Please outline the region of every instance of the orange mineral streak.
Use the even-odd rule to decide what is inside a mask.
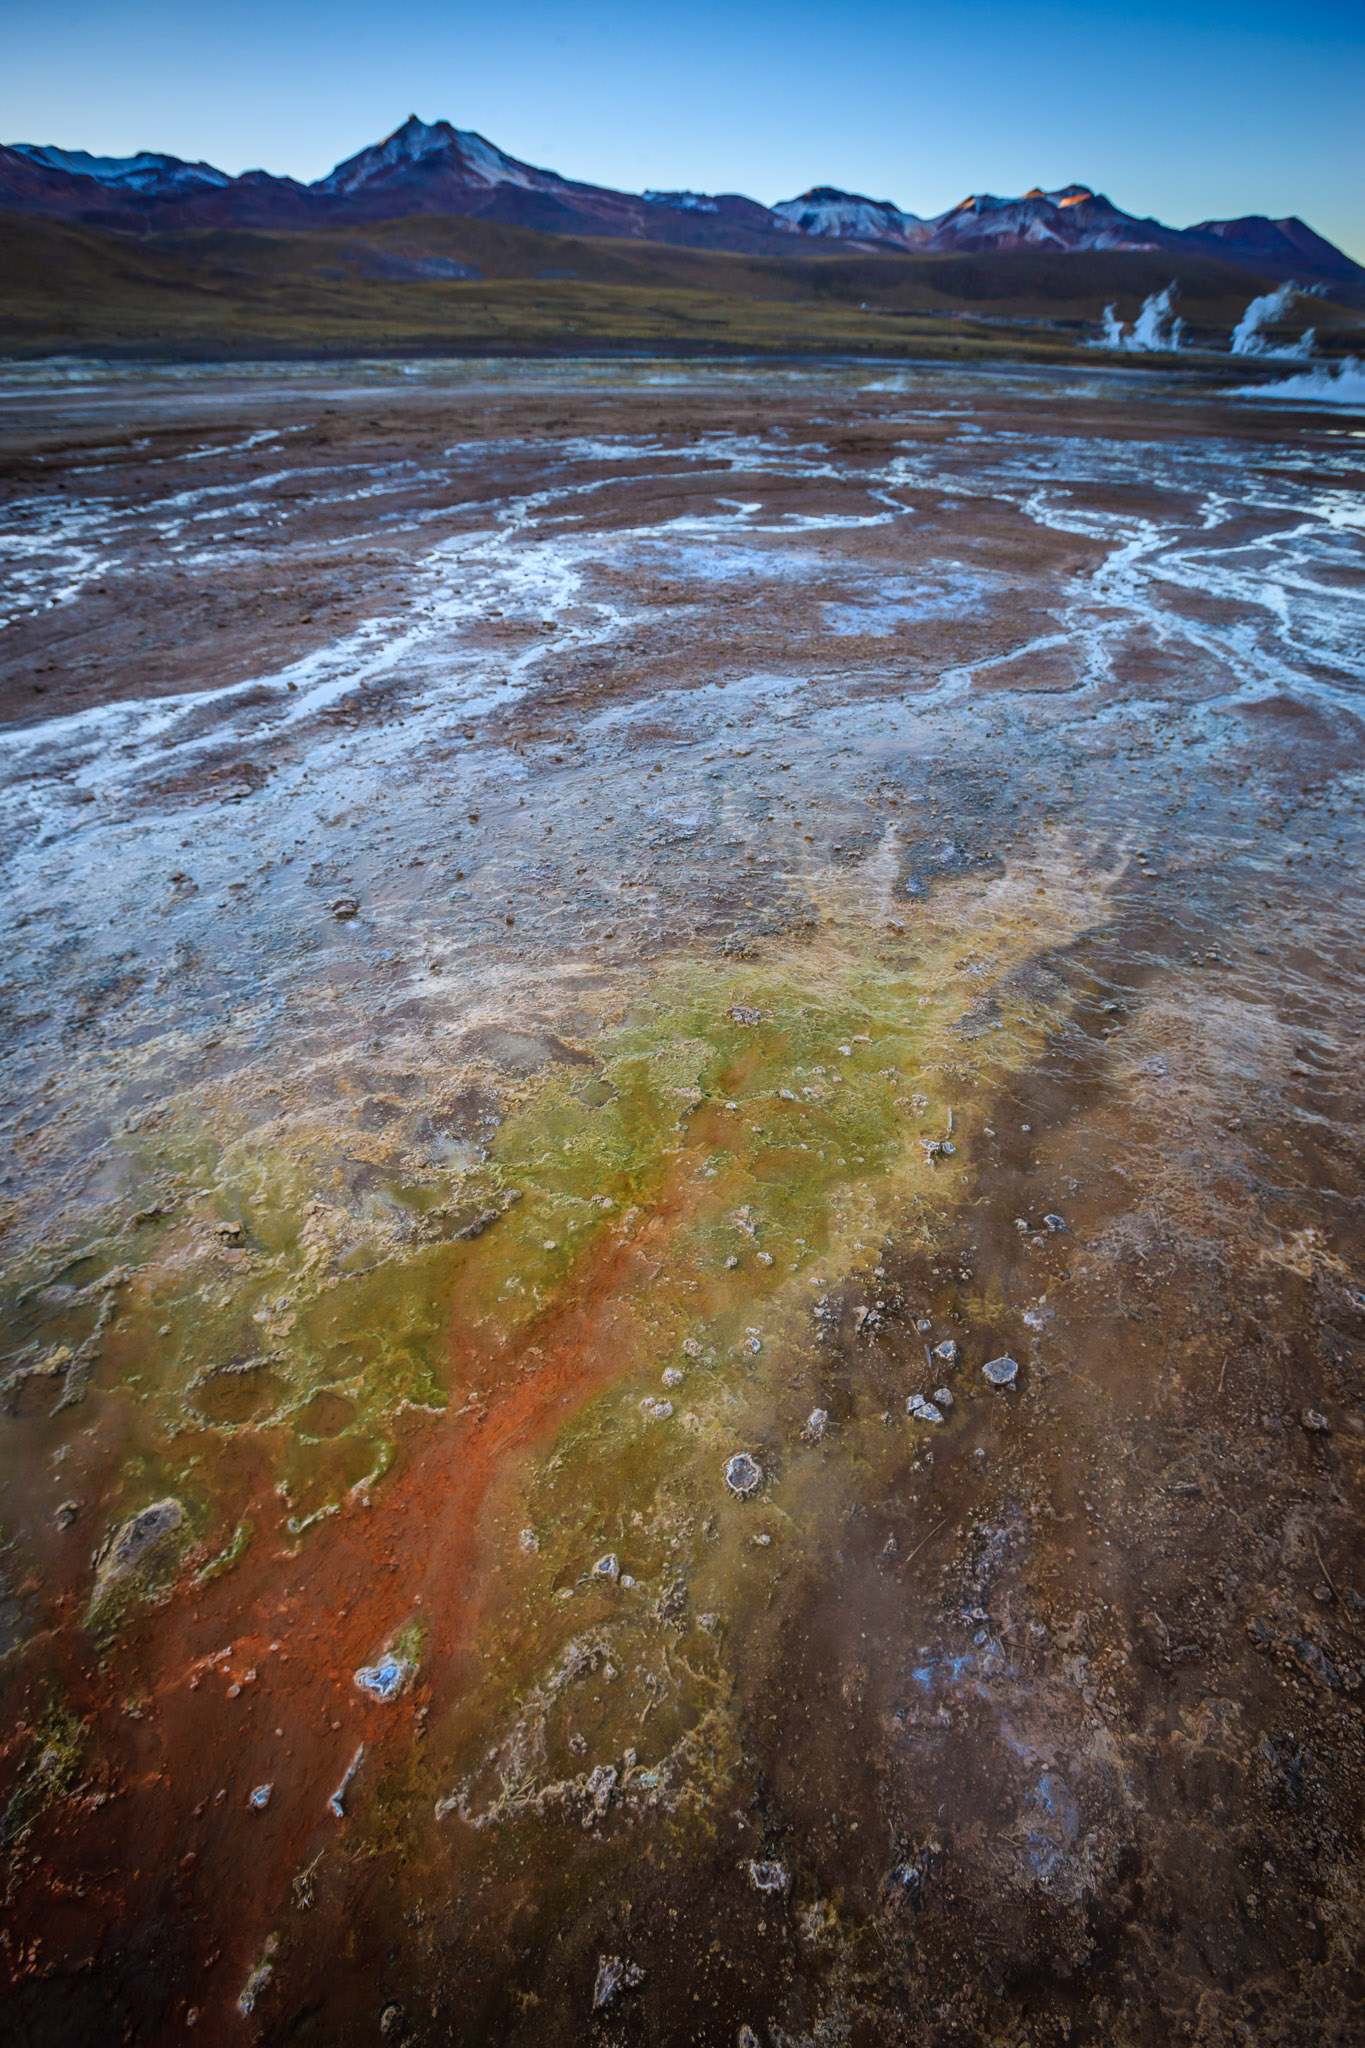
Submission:
[[[280,1501],[259,1474],[244,1511],[256,1519],[259,1537],[229,1574],[203,1588],[187,1588],[128,1628],[105,1664],[74,1619],[54,1639],[47,1677],[56,1676],[111,1766],[111,1799],[42,1839],[43,1883],[18,1905],[43,1914],[42,1952],[16,1971],[70,1969],[112,1945],[135,1949],[168,1993],[167,2018],[197,2007],[196,2040],[240,2039],[237,1997],[273,1928],[293,1929],[292,1879],[346,1833],[366,1809],[386,1760],[414,1738],[414,1716],[447,1708],[479,1668],[472,1661],[482,1579],[497,1561],[483,1555],[480,1524],[490,1490],[600,1390],[634,1365],[633,1318],[624,1297],[656,1275],[651,1250],[665,1238],[682,1203],[675,1186],[664,1188],[633,1235],[602,1241],[573,1275],[573,1288],[509,1340],[489,1340],[455,1321],[451,1348],[461,1375],[490,1390],[477,1410],[460,1410],[434,1426],[411,1414],[401,1419],[398,1459],[372,1500],[355,1498],[293,1549]],[[391,1702],[371,1701],[353,1679],[408,1622],[420,1621],[426,1636],[417,1681]],[[337,1819],[328,1807],[361,1743],[366,1750]],[[141,1689],[155,1705],[131,1720],[122,1703]],[[266,1810],[252,1810],[248,1794],[264,1783],[273,1787]],[[25,1958],[27,1935],[17,1932],[7,1954]]]

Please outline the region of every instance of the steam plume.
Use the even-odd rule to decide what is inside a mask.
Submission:
[[[1099,346],[1141,352],[1176,352],[1181,346],[1185,322],[1173,314],[1173,307],[1179,289],[1173,281],[1160,292],[1152,294],[1145,300],[1131,329],[1126,329],[1118,318],[1116,305],[1106,306],[1103,315],[1103,331]]]
[[[1315,329],[1309,328],[1295,343],[1274,346],[1266,339],[1265,330],[1272,324],[1282,320],[1301,292],[1293,282],[1287,282],[1272,292],[1253,298],[1231,334],[1230,352],[1235,355],[1269,357],[1290,360],[1304,360],[1312,355],[1315,339]]]

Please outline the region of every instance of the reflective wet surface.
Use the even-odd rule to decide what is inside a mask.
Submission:
[[[6,1116],[0,1441],[7,2002],[19,2040],[774,2043],[1345,2042],[1359,2037],[1365,1578],[1358,1563],[1365,1353],[1361,1087],[1362,419],[1344,406],[1291,411],[1148,376],[636,365],[12,371],[0,387]]]

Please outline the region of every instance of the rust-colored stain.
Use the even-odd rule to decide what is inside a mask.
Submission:
[[[372,1496],[319,1526],[295,1552],[274,1490],[256,1490],[244,1508],[260,1522],[261,1536],[228,1576],[193,1593],[182,1591],[140,1620],[106,1662],[98,1661],[73,1616],[47,1640],[48,1675],[57,1671],[74,1710],[91,1723],[116,1793],[102,1810],[56,1832],[43,1848],[48,1884],[64,1901],[59,1936],[67,1967],[98,1948],[103,1932],[174,1917],[174,1974],[189,1986],[211,1962],[217,1991],[202,2004],[196,2039],[232,2038],[242,2022],[233,2002],[270,1924],[290,1903],[292,1879],[350,1823],[327,1805],[361,1743],[366,1750],[354,1797],[366,1794],[392,1746],[410,1743],[414,1708],[440,1711],[458,1691],[477,1628],[481,1565],[480,1520],[489,1491],[633,1360],[622,1326],[622,1293],[650,1277],[650,1246],[663,1241],[681,1198],[668,1188],[636,1235],[601,1243],[575,1276],[574,1293],[531,1320],[516,1342],[485,1345],[456,1319],[451,1348],[462,1375],[490,1388],[476,1412],[410,1429],[401,1463]],[[428,1639],[417,1682],[395,1701],[374,1703],[353,1682],[399,1623],[415,1615]],[[156,1707],[145,1722],[129,1722],[118,1701],[146,1673]],[[44,1933],[29,1966],[60,1971],[55,1928],[44,1909]],[[265,1782],[274,1784],[266,1812],[251,1810],[248,1793]],[[534,1348],[535,1371],[518,1370]]]

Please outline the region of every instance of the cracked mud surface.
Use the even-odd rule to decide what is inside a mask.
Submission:
[[[1361,1226],[1362,445],[1357,419],[1280,411],[1137,375],[439,364],[252,371],[11,371],[0,389],[0,853],[6,873],[0,1556],[4,2012],[16,2041],[911,2044],[1351,2043],[1365,2035],[1361,1910],[1365,1684],[1365,1226]]]

